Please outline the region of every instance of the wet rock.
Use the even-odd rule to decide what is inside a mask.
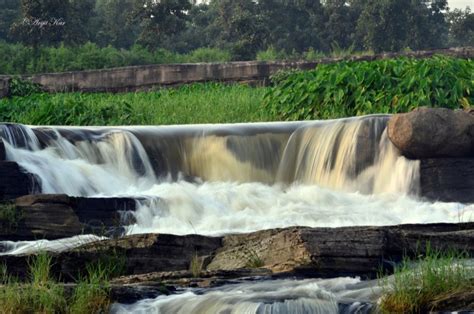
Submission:
[[[474,158],[438,158],[434,159],[422,159],[420,162],[420,184],[421,196],[432,201],[457,202],[466,203],[474,203]]]
[[[121,238],[90,243],[68,252],[62,253],[57,256],[58,263],[61,265],[61,273],[64,278],[74,278],[78,271],[88,264],[104,258],[116,260],[117,263],[123,263],[122,273],[127,275],[142,274],[160,271],[172,271],[189,270],[192,259],[196,256],[200,256],[203,261],[203,267],[205,268],[207,262],[205,257],[211,255],[217,248],[221,246],[221,238],[217,238],[195,235],[180,236],[163,234],[147,234],[143,235],[134,235]]]
[[[471,288],[463,291],[458,291],[446,294],[437,298],[438,299],[430,303],[430,307],[432,312],[442,312],[444,313],[449,312],[451,313],[456,312],[461,313],[466,312],[472,313],[474,310],[474,284],[473,282]]]
[[[135,210],[136,202],[134,199],[126,198],[94,198],[72,197],[65,195],[44,195],[38,194],[24,196],[16,199],[15,204],[16,209],[19,213],[19,221],[15,224],[14,228],[3,228],[0,232],[0,240],[20,241],[24,240],[47,239],[52,240],[61,238],[70,237],[80,234],[87,234],[110,235],[117,232],[121,233],[123,226],[132,223],[133,221],[124,221],[123,218],[130,218],[130,215],[124,215],[125,212]]]
[[[88,264],[105,258],[117,264],[123,262],[123,275],[131,276],[120,279],[117,283],[147,283],[160,281],[187,286],[210,286],[217,284],[219,277],[247,276],[251,273],[238,273],[244,269],[253,269],[260,275],[270,273],[274,276],[328,277],[357,276],[364,278],[374,278],[382,268],[390,272],[395,264],[405,256],[417,256],[425,251],[427,242],[434,249],[447,249],[464,251],[474,255],[474,223],[456,224],[406,225],[386,227],[305,228],[299,227],[261,231],[248,234],[233,235],[222,237],[211,237],[195,235],[180,236],[161,234],[131,235],[118,239],[100,241],[84,245],[76,249],[54,255],[53,261],[55,274],[66,280],[77,278],[78,272]],[[22,278],[26,275],[25,262],[28,256],[2,256],[0,261]],[[202,271],[198,280],[192,279],[189,271],[191,262],[197,256],[202,262]]]
[[[388,134],[390,139],[393,143],[406,157],[416,159],[446,157],[474,157],[474,115],[461,110],[453,110],[442,108],[428,108],[424,107],[416,109],[410,113],[394,115],[389,121],[388,126]]]
[[[2,139],[0,137],[0,162],[6,160],[6,152],[4,143]]]
[[[10,200],[15,198],[33,193],[36,193],[39,189],[39,185],[37,180],[34,175],[28,173],[23,169],[15,162],[7,161],[0,161],[0,200]],[[0,155],[1,153],[1,146],[0,148]]]
[[[221,270],[212,271],[204,270],[196,277],[189,271],[158,272],[120,277],[113,280],[112,283],[119,285],[144,285],[146,286],[158,282],[168,286],[183,287],[181,288],[191,287],[208,288],[225,285],[233,281],[231,280],[245,278],[268,277],[272,276],[272,272],[270,270],[262,268],[248,269]]]

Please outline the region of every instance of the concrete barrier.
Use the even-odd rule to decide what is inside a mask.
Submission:
[[[307,70],[315,68],[318,64],[335,63],[343,60],[360,61],[369,61],[407,56],[417,58],[424,58],[439,54],[465,58],[474,58],[474,48],[454,48],[438,50],[397,53],[388,53],[373,55],[352,56],[344,58],[323,58],[316,61],[286,61],[264,62],[253,61],[245,62],[211,63],[150,65],[72,72],[39,74],[23,77],[41,85],[47,92],[70,92],[74,91],[91,92],[123,92],[149,89],[161,86],[174,86],[191,83],[212,81],[219,82],[245,82],[257,84],[265,84],[271,75],[282,69],[298,69]],[[2,77],[0,77],[0,97],[8,94],[8,87],[2,87]]]

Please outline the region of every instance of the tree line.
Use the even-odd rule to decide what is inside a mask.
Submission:
[[[260,0],[212,0],[202,3],[186,0],[0,0],[0,41],[10,44],[22,44],[29,47],[38,55],[43,47],[75,47],[91,42],[100,48],[107,47],[128,50],[138,45],[149,51],[160,49],[179,54],[187,54],[199,48],[215,48],[230,53],[231,60],[246,60],[255,59],[259,51],[269,50],[288,55],[312,51],[326,53],[337,50],[363,51],[368,50],[376,52],[441,48],[452,46],[474,46],[474,15],[469,8],[450,10],[446,0]]]

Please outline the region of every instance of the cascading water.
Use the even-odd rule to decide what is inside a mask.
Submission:
[[[200,291],[190,291],[169,297],[164,296],[153,299],[144,300],[132,305],[114,305],[111,312],[116,314],[129,313],[203,313],[292,313],[296,314],[305,313],[311,314],[346,313],[371,313],[372,305],[381,290],[374,281],[362,282],[358,279],[350,278],[338,278],[322,280],[315,279],[307,280],[283,280],[267,281],[229,285],[200,293]]]
[[[18,125],[0,125],[0,135],[5,142],[7,159],[15,161],[39,179],[43,193],[64,193],[75,196],[125,196],[140,197],[139,210],[135,213],[137,224],[129,227],[129,233],[160,232],[179,234],[199,233],[204,234],[222,234],[296,225],[330,227],[358,225],[388,225],[404,223],[458,222],[460,215],[470,215],[472,208],[459,204],[421,202],[415,198],[419,184],[418,171],[419,163],[402,157],[389,140],[385,132],[388,116],[368,116],[364,117],[325,121],[196,126],[91,128],[63,127],[30,127]]]
[[[38,179],[43,193],[64,193],[74,196],[130,196],[139,198],[135,225],[128,227],[128,233],[156,232],[178,234],[198,233],[207,235],[254,231],[271,228],[293,226],[330,227],[364,225],[391,225],[405,223],[459,222],[460,217],[474,217],[474,208],[463,204],[422,202],[416,198],[419,185],[419,162],[403,158],[389,140],[386,133],[387,115],[363,117],[329,121],[196,126],[83,128],[75,127],[32,127],[8,124],[0,125],[0,134],[5,146],[7,159],[14,161]],[[348,278],[339,278],[334,280],[277,281],[236,284],[209,291],[190,291],[173,296],[141,301],[133,305],[114,305],[113,312],[212,313],[216,312],[237,313],[362,313],[370,310],[377,285]],[[98,239],[93,236],[82,236],[55,241],[0,243],[8,255],[40,250],[58,251]]]

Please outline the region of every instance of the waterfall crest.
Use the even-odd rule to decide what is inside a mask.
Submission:
[[[385,131],[388,116],[368,116],[341,120],[282,123],[164,127],[69,128],[65,127],[30,127],[19,125],[0,125],[0,135],[6,143],[7,158],[16,162],[39,178],[44,193],[66,193],[72,195],[122,194],[143,189],[170,179],[175,180],[180,179],[215,182],[258,182],[266,184],[309,184],[347,192],[360,192],[364,194],[383,193],[417,193],[418,162],[405,159],[390,142]]]

